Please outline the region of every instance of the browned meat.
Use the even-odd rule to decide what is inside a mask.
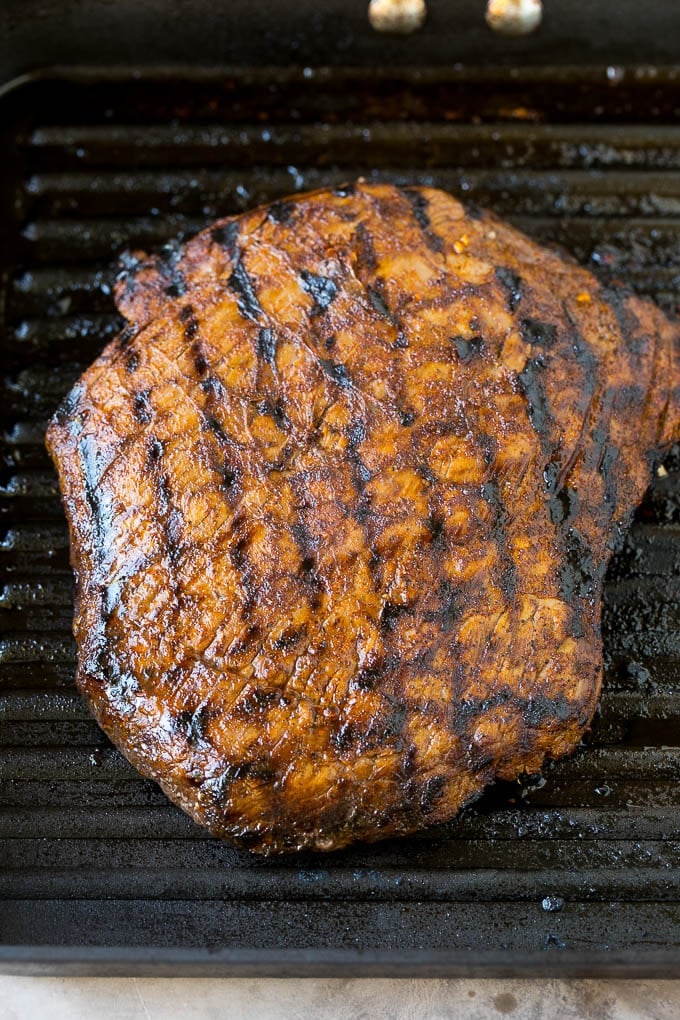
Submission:
[[[138,769],[213,833],[265,854],[306,847],[327,849],[412,831],[451,818],[495,777],[510,779],[572,750],[589,724],[599,695],[602,664],[600,621],[602,582],[608,560],[649,481],[653,456],[679,434],[680,332],[649,302],[598,284],[591,274],[486,214],[470,211],[437,190],[361,184],[290,199],[216,224],[182,247],[168,246],[159,258],[131,260],[116,297],[129,324],[75,386],[49,425],[48,444],[60,474],[77,580],[78,683],[104,730]]]

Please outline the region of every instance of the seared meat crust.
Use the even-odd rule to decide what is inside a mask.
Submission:
[[[573,750],[592,719],[601,684],[600,609],[603,577],[613,549],[649,482],[653,457],[679,433],[680,333],[655,306],[620,289],[603,289],[590,273],[497,220],[435,190],[362,184],[299,196],[214,225],[183,246],[167,246],[158,258],[130,257],[115,296],[129,324],[78,382],[50,423],[47,444],[59,471],[77,581],[78,684],[104,730],[127,757],[191,815],[218,836],[262,853],[333,847],[405,833],[451,818],[497,776],[509,780]]]

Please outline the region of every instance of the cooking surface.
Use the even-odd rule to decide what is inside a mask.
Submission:
[[[676,310],[680,265],[680,81],[646,72],[635,76],[613,68],[594,75],[529,71],[526,75],[421,77],[400,85],[383,76],[293,74],[276,84],[264,74],[212,80],[34,82],[6,95],[2,225],[5,320],[3,422],[0,738],[0,941],[5,944],[205,946],[260,950],[413,950],[487,950],[519,969],[524,953],[545,951],[566,962],[571,951],[634,950],[636,956],[664,949],[680,962],[680,817],[678,725],[680,714],[680,454],[672,454],[645,501],[629,539],[610,571],[605,601],[606,678],[602,706],[587,748],[529,783],[500,785],[452,825],[420,837],[328,855],[263,862],[219,844],[197,828],[115,752],[87,713],[73,685],[72,606],[66,528],[42,438],[46,419],[70,385],[119,326],[110,293],[117,255],[126,245],[151,247],[263,200],[364,175],[405,183],[430,183],[497,211],[539,240],[559,242],[606,278],[621,276],[670,311]]]

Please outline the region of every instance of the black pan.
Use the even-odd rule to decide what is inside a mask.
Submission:
[[[244,21],[221,39],[232,61],[240,39],[247,65],[225,71],[198,67],[217,56],[210,32],[192,67],[112,69],[113,49],[139,60],[192,59],[193,28],[170,16],[155,36],[134,34],[151,24],[152,5],[75,4],[68,32],[60,20],[26,22],[29,7],[5,3],[5,77],[57,58],[75,66],[29,74],[0,99],[4,157],[0,171],[0,326],[3,330],[0,572],[0,970],[27,973],[397,975],[680,975],[680,452],[676,449],[655,481],[608,576],[604,616],[607,682],[594,730],[576,756],[523,783],[498,785],[456,822],[419,837],[331,854],[264,861],[224,846],[199,829],[116,753],[86,711],[73,685],[72,599],[65,523],[42,439],[46,417],[118,325],[110,291],[118,253],[129,244],[155,247],[223,215],[293,191],[367,175],[400,182],[430,182],[502,214],[542,241],[560,243],[606,278],[622,277],[675,314],[680,273],[680,76],[667,65],[669,3],[648,4],[644,21],[635,22],[637,3],[615,5],[638,35],[646,66],[605,62],[598,67],[555,64],[555,25],[533,41],[503,43],[486,34],[479,5],[461,4],[463,66],[446,65],[442,41],[432,26],[419,40],[374,39],[353,8],[345,23],[330,5],[289,5],[306,14],[258,48]],[[613,23],[610,54],[630,60],[632,40]],[[398,73],[374,58],[403,53]],[[486,50],[497,58],[495,69],[470,60]],[[576,28],[564,52],[585,54]],[[107,34],[84,36],[107,17]],[[433,4],[433,27],[447,5]],[[76,68],[85,54],[99,66]]]

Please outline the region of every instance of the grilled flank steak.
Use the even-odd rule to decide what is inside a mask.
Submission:
[[[183,246],[167,246],[158,258],[128,257],[116,299],[129,324],[77,383],[49,424],[48,445],[59,472],[77,581],[78,684],[104,730],[135,766],[212,833],[262,853],[332,848],[414,831],[451,818],[495,778],[512,779],[572,750],[590,723],[599,696],[602,668],[600,617],[603,578],[609,558],[650,480],[653,458],[680,433],[680,332],[655,306],[620,289],[606,289],[588,272],[485,213],[469,210],[438,190],[361,184],[289,199],[216,224]]]

